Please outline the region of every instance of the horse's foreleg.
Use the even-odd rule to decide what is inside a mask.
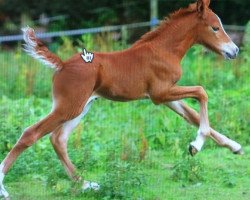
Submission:
[[[191,142],[190,147],[190,153],[193,155],[200,151],[206,139],[206,137],[210,135],[210,128],[209,124],[207,107],[208,97],[204,89],[200,86],[187,87],[175,86],[171,86],[173,87],[167,90],[156,93],[155,92],[151,98],[155,103],[164,103],[172,101],[180,100],[186,98],[194,98],[198,100],[200,105],[200,120],[198,133],[195,141]]]
[[[174,102],[170,102],[166,103],[166,105],[182,117],[188,122],[196,126],[199,126],[200,122],[200,117],[198,113],[193,109],[181,101],[172,101]],[[210,129],[210,137],[219,145],[225,147],[229,149],[234,153],[238,154],[242,154],[241,145],[234,141],[230,139],[211,128]]]

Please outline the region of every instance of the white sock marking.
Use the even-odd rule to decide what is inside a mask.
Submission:
[[[2,163],[0,166],[0,186],[2,183],[4,178],[4,174],[3,171],[4,165]]]
[[[198,131],[198,134],[195,140],[196,141],[194,141],[190,143],[193,147],[195,147],[196,150],[199,151],[201,150],[205,142],[206,138],[205,136],[200,133],[200,131]]]
[[[166,103],[168,107],[169,107],[174,110],[181,115],[184,115],[185,113],[185,112],[181,105],[178,101],[174,101]]]
[[[4,166],[2,163],[0,166],[0,197],[2,197],[2,196],[6,198],[9,196],[8,192],[6,191],[3,184],[4,176],[3,170]]]

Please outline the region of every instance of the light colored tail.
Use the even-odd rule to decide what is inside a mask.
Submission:
[[[59,57],[48,50],[48,49],[41,41],[36,38],[35,33],[33,29],[29,27],[25,27],[27,28],[22,28],[24,41],[25,41],[24,47],[24,51],[26,51],[29,55],[38,60],[44,64],[48,66],[57,70],[59,70],[63,67],[63,63]]]

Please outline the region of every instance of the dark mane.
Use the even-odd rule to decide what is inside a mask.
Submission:
[[[190,4],[189,6],[185,8],[181,8],[178,10],[170,14],[166,17],[163,20],[160,24],[156,29],[149,32],[148,32],[142,36],[139,40],[134,43],[133,46],[135,46],[142,43],[142,42],[146,42],[151,40],[157,36],[158,36],[160,32],[167,27],[171,27],[173,21],[179,19],[179,18],[187,15],[196,11],[195,6],[197,4]]]

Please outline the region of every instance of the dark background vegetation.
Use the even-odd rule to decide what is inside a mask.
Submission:
[[[61,1],[53,0],[43,0],[39,1],[35,0],[0,0],[0,25],[1,33],[7,33],[9,28],[19,30],[24,15],[26,15],[33,20],[38,20],[41,14],[43,13],[50,17],[61,15],[63,15],[67,18],[50,23],[48,28],[53,30],[64,29],[74,29],[108,25],[117,24],[146,21],[150,19],[149,4],[149,0],[101,0],[103,1],[95,0],[59,0]],[[230,24],[245,25],[250,18],[250,0],[212,0],[211,7],[221,17],[224,24]],[[186,7],[189,3],[195,1],[187,0],[159,0],[159,20],[173,11],[181,7]]]

